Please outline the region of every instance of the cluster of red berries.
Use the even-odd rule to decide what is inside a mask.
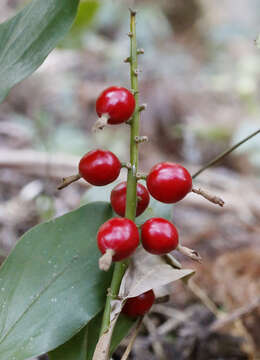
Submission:
[[[139,244],[139,232],[137,226],[132,220],[125,218],[127,185],[125,181],[115,186],[111,193],[111,203],[113,210],[121,217],[115,217],[105,222],[100,228],[97,235],[97,242],[100,250],[104,255],[108,250],[112,252],[112,261],[120,261],[130,256],[135,251]],[[143,184],[137,183],[137,197],[136,216],[141,215],[146,209],[149,203],[151,194],[156,200],[166,203],[174,203],[180,201],[192,190],[192,179],[188,171],[179,164],[168,162],[161,162],[153,167],[146,178],[147,189]],[[83,156],[79,164],[79,175],[92,185],[99,186],[107,185],[118,178],[122,166],[116,155],[109,151],[97,149],[90,152]],[[129,90],[121,87],[109,87],[98,97],[96,104],[96,109],[98,116],[109,124],[114,125],[129,121],[135,110],[135,98]],[[172,223],[162,218],[150,218],[141,227],[141,241],[144,248],[150,253],[160,255],[165,254],[175,249],[178,245],[178,231]],[[154,301],[154,294],[151,290],[135,298],[128,299],[122,311],[131,317],[142,315],[149,310]]]
[[[101,253],[108,256],[108,266],[102,266],[103,270],[107,270],[111,261],[120,261],[132,255],[138,246],[140,241],[138,228],[132,220],[125,218],[126,204],[127,182],[122,182],[115,186],[111,193],[111,204],[114,212],[121,217],[115,217],[105,222],[99,229],[97,236],[97,243]],[[147,209],[150,199],[150,195],[157,200],[164,203],[176,203],[185,197],[192,190],[192,178],[188,171],[179,164],[168,162],[161,162],[152,168],[146,178],[147,187],[137,182],[137,193],[136,216],[140,216]],[[73,182],[81,177],[91,184],[97,186],[103,186],[111,183],[118,178],[122,165],[116,155],[109,151],[98,149],[89,152],[82,157],[79,163],[79,175],[71,177]],[[96,110],[99,117],[98,123],[100,128],[107,124],[114,125],[126,122],[133,116],[136,107],[134,95],[128,90],[121,87],[110,87],[102,92],[96,103]],[[161,255],[168,253],[177,248],[178,244],[178,231],[172,223],[162,218],[150,218],[141,227],[141,242],[145,250],[152,254]],[[151,290],[135,298],[128,299],[122,311],[130,316],[142,315],[149,310],[154,301],[154,294]]]

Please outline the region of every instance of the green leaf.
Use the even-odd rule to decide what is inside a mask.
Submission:
[[[48,356],[50,360],[86,360],[87,354],[87,342],[88,326],[86,326],[77,334],[71,339],[67,342],[48,354]]]
[[[12,87],[34,72],[43,62],[48,55],[69,30],[73,22],[76,15],[79,0],[32,0],[29,4],[22,9],[17,15],[0,25],[0,103],[2,102]]]
[[[76,32],[87,27],[93,20],[99,8],[100,4],[100,2],[96,0],[83,0],[79,5],[78,13],[72,28],[72,32]]]
[[[125,336],[127,336],[129,332],[135,323],[136,321],[122,314],[120,314],[119,318],[117,321],[114,331],[111,343],[111,347],[110,348],[111,354],[115,351],[118,346]]]
[[[100,0],[82,0],[79,5],[78,10],[77,16],[73,25],[69,33],[59,45],[60,48],[80,48],[84,47],[84,35],[87,29],[91,26],[100,6]]]
[[[103,313],[101,312],[94,318],[89,322],[87,326],[82,329],[79,333],[67,342],[48,354],[50,359],[51,360],[92,360],[96,345],[98,341],[100,330]],[[129,318],[122,314],[119,317],[119,318],[115,327],[111,343],[111,354],[115,351],[117,347],[125,336],[129,333],[130,329],[134,326],[135,320]]]
[[[21,360],[30,358],[49,351],[66,342],[90,321],[104,306],[106,291],[111,279],[111,273],[101,272],[98,267],[98,259],[100,254],[96,244],[96,234],[101,224],[111,217],[112,213],[111,207],[108,203],[96,202],[82,207],[77,210],[49,222],[38,225],[24,235],[17,245],[0,270],[0,359],[12,359]]]

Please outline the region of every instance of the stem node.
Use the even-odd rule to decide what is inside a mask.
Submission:
[[[140,55],[144,54],[144,49],[143,48],[139,48],[138,50],[137,48],[137,54]]]
[[[147,136],[135,136],[135,141],[138,145],[140,143],[148,142],[149,140]]]
[[[140,105],[138,111],[139,109],[139,112],[143,111],[147,109],[147,104],[143,103],[145,104]]]
[[[148,175],[138,172],[136,174],[136,179],[139,180],[146,180],[147,176]]]

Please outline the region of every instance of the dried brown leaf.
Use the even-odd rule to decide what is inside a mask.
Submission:
[[[191,274],[195,271],[194,270],[188,269],[175,269],[170,265],[166,263],[164,259],[158,256],[149,254],[143,248],[139,248],[135,253],[132,259],[131,263],[125,276],[126,285],[125,288],[125,297],[134,297],[139,295],[151,289],[157,289],[178,280]]]
[[[96,346],[93,356],[92,360],[108,360],[109,358],[109,352],[111,340],[115,324],[119,315],[119,313],[113,320],[110,324],[109,330],[102,335],[99,340]]]
[[[188,269],[177,269],[166,262],[165,258],[147,253],[144,249],[140,247],[133,256],[130,264],[125,274],[121,283],[118,299],[112,300],[111,305],[110,326],[107,332],[101,336],[96,347],[93,360],[109,360],[109,351],[111,339],[114,327],[124,304],[127,298],[137,296],[151,289],[155,289],[155,294],[164,286],[164,294],[168,293],[165,286],[171,283],[194,273],[194,270]]]

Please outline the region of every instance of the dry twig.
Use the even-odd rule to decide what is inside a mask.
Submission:
[[[156,353],[157,358],[161,360],[165,360],[166,358],[162,345],[158,339],[156,326],[155,325],[152,320],[147,315],[144,319],[144,324],[151,336],[152,340],[153,340],[151,344],[153,348],[155,355]]]
[[[81,177],[81,175],[79,174],[75,175],[73,175],[62,179],[62,183],[56,188],[59,190],[60,190],[68,186],[74,182],[80,179]]]
[[[143,318],[141,315],[138,320],[136,324],[134,329],[130,338],[130,340],[126,349],[121,359],[122,360],[127,360],[128,357],[132,349],[136,338],[140,330],[142,325]]]
[[[187,247],[185,247],[179,244],[177,248],[175,249],[177,250],[184,255],[192,259],[193,260],[199,262],[200,264],[202,259],[198,252],[194,250]]]
[[[199,195],[200,195],[209,201],[220,206],[221,207],[223,207],[225,203],[224,202],[221,198],[214,195],[212,195],[205,191],[200,188],[194,188],[193,186],[192,191],[193,192]]]
[[[233,322],[250,313],[256,309],[260,306],[260,297],[259,297],[249,304],[246,305],[228,314],[220,319],[216,320],[211,326],[209,331],[217,331],[228,324]]]

